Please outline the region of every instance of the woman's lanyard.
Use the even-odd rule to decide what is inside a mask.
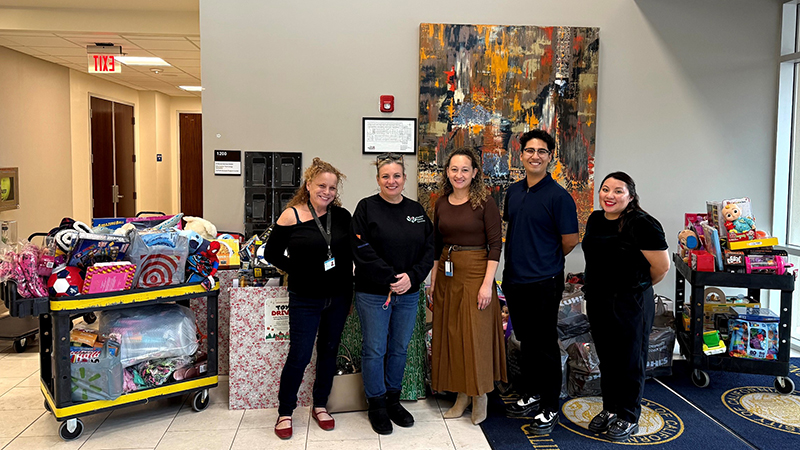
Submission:
[[[307,205],[327,245],[327,259],[324,264],[324,270],[327,271],[335,267],[335,258],[333,258],[331,250],[331,224],[332,222],[330,205],[328,206],[327,211],[328,216],[326,222],[326,228],[323,229],[321,222],[314,209],[310,201],[309,201]]]

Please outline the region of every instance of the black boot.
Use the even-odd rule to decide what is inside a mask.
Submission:
[[[393,429],[391,421],[386,409],[386,397],[384,396],[378,397],[368,398],[369,407],[368,416],[372,427],[375,432],[382,435],[387,435],[392,433]]]
[[[414,418],[400,403],[400,391],[387,391],[386,396],[386,408],[391,421],[398,426],[403,427],[411,427],[414,423]]]

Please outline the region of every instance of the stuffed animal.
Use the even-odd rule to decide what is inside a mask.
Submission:
[[[208,221],[202,218],[189,216],[185,216],[184,219],[186,223],[184,230],[194,231],[204,238],[210,241],[216,239],[217,229],[215,225]]]
[[[200,236],[197,232],[189,230],[178,230],[177,232],[178,234],[186,237],[189,241],[189,255],[206,251],[210,243],[209,241]]]
[[[740,208],[736,204],[730,203],[724,206],[722,210],[722,214],[726,221],[725,227],[728,231],[733,230],[740,233],[756,229],[755,221],[748,217],[742,217]]]

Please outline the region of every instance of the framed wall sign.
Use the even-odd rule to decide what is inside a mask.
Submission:
[[[214,150],[214,174],[218,175],[237,176],[241,175],[241,150]]]
[[[389,152],[404,154],[416,154],[417,144],[417,118],[374,118],[364,117],[362,123],[363,144],[362,149],[362,154],[377,154]]]
[[[0,211],[15,209],[19,208],[19,183],[18,168],[14,167],[15,168],[0,168]]]

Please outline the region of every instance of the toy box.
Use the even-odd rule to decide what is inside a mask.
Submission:
[[[737,318],[729,320],[729,330],[731,338],[729,355],[735,357],[757,359],[773,360],[777,359],[779,347],[778,332],[778,322],[767,322]]]
[[[219,269],[225,269],[237,268],[241,265],[239,243],[238,239],[216,239],[216,241],[220,243],[220,249],[216,256],[219,260]]]
[[[717,229],[720,237],[729,242],[744,240],[751,240],[756,239],[755,226],[755,220],[752,215],[750,198],[745,197],[740,198],[723,200],[722,202],[714,201],[707,202],[708,220],[710,225]]]
[[[704,330],[716,329],[714,319],[715,315],[722,314],[729,314],[732,316],[736,316],[735,311],[732,307],[736,306],[737,307],[758,308],[761,304],[756,302],[757,303],[710,303],[704,303]]]

